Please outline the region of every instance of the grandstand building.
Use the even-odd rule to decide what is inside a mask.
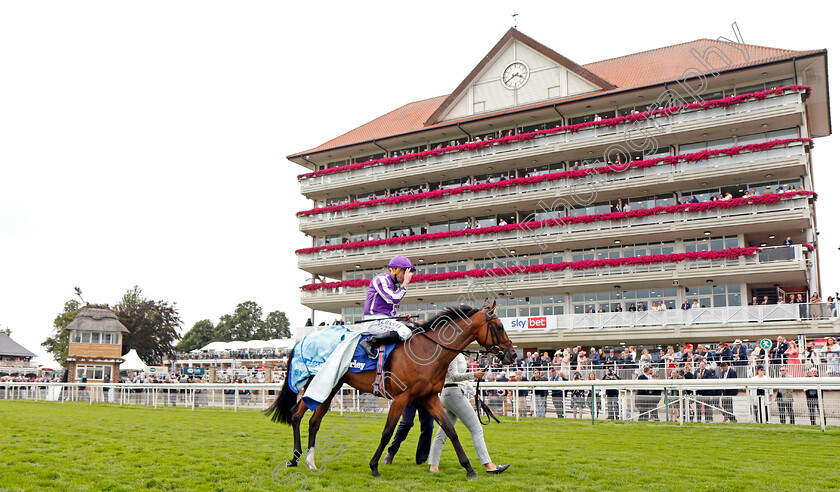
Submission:
[[[33,361],[35,354],[30,351],[13,340],[10,336],[5,333],[0,333],[0,377],[7,376],[20,376],[35,377],[39,372],[39,368]]]
[[[831,135],[826,50],[796,51],[704,39],[581,65],[511,28],[450,94],[410,103],[317,146],[287,157],[307,170],[299,178],[302,194],[313,202],[313,209],[299,212],[300,230],[312,239],[311,247],[297,251],[299,267],[312,275],[312,282],[301,287],[304,306],[337,314],[349,322],[360,319],[368,281],[396,254],[407,255],[420,267],[399,309],[424,318],[453,303],[478,304],[491,294],[499,299],[498,311],[516,345],[524,350],[576,345],[643,344],[839,333],[835,307],[827,304],[779,304],[780,297],[806,300],[821,290],[812,157],[815,138]]]

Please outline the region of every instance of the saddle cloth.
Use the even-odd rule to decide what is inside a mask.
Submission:
[[[340,325],[334,325],[306,337],[296,344],[286,384],[296,393],[300,393],[311,376],[312,381],[307,388],[303,401],[310,410],[315,410],[328,396],[346,372],[358,372],[376,369],[376,360],[370,359],[358,345],[361,340],[369,336]],[[385,347],[386,360],[396,345],[391,344]]]

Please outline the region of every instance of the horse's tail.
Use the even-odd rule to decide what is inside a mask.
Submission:
[[[288,379],[290,375],[291,364],[294,350],[289,355],[287,366],[286,377],[281,391],[279,395],[273,403],[264,413],[271,418],[272,421],[292,425],[292,409],[297,402],[297,394],[291,390]]]

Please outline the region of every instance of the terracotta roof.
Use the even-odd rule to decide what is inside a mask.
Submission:
[[[445,95],[410,103],[311,149],[291,155],[289,158],[379,139],[383,139],[430,128],[449,126],[462,122],[494,115],[551,105],[558,102],[566,102],[605,94],[650,86],[683,79],[687,68],[694,67],[704,74],[710,74],[714,70],[724,68],[728,70],[748,67],[823,52],[824,50],[799,51],[751,45],[739,45],[747,48],[749,59],[745,60],[745,54],[726,42],[708,39],[700,39],[688,42],[582,65],[583,68],[614,85],[615,89],[584,94],[540,103],[525,107],[510,108],[499,112],[482,114],[459,120],[429,125],[425,124],[451,96]],[[703,66],[699,59],[705,56],[709,66]],[[723,53],[731,64],[721,59],[718,53]],[[501,43],[511,34],[507,32]]]
[[[679,80],[685,77],[684,72],[689,68],[697,68],[704,74],[709,74],[714,69],[732,70],[819,52],[823,50],[798,51],[766,47],[746,44],[742,45],[750,58],[745,60],[745,54],[728,43],[710,39],[700,39],[693,41],[605,60],[584,65],[587,69],[612,82],[620,89],[641,87]],[[703,58],[705,54],[710,66],[704,67],[699,58]],[[716,51],[723,53],[729,60],[722,60]]]
[[[301,155],[353,144],[415,131],[424,128],[424,123],[431,113],[435,111],[448,96],[439,96],[432,98],[410,103],[366,123],[315,148],[296,154]]]

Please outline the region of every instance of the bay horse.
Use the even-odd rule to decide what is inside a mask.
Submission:
[[[438,396],[443,387],[448,367],[451,361],[471,343],[476,341],[489,353],[496,355],[506,366],[514,362],[515,354],[501,321],[495,313],[495,302],[491,305],[486,301],[482,310],[465,306],[448,308],[414,330],[411,337],[394,348],[383,369],[386,375],[385,391],[392,401],[379,445],[369,464],[374,477],[379,476],[378,465],[385,446],[389,443],[399,419],[406,405],[413,401],[424,407],[438,423],[454,446],[459,462],[465,469],[469,478],[477,477]],[[265,412],[274,421],[292,425],[294,435],[294,456],[285,466],[294,467],[302,453],[300,433],[300,423],[308,408],[301,399],[306,389],[296,395],[285,382],[278,397]],[[371,393],[376,370],[354,373],[347,372],[323,403],[318,406],[309,420],[308,449],[305,460],[307,466],[314,471],[316,437],[321,421],[330,408],[332,398],[344,383],[366,393]],[[287,369],[287,377],[292,358],[290,353]]]

